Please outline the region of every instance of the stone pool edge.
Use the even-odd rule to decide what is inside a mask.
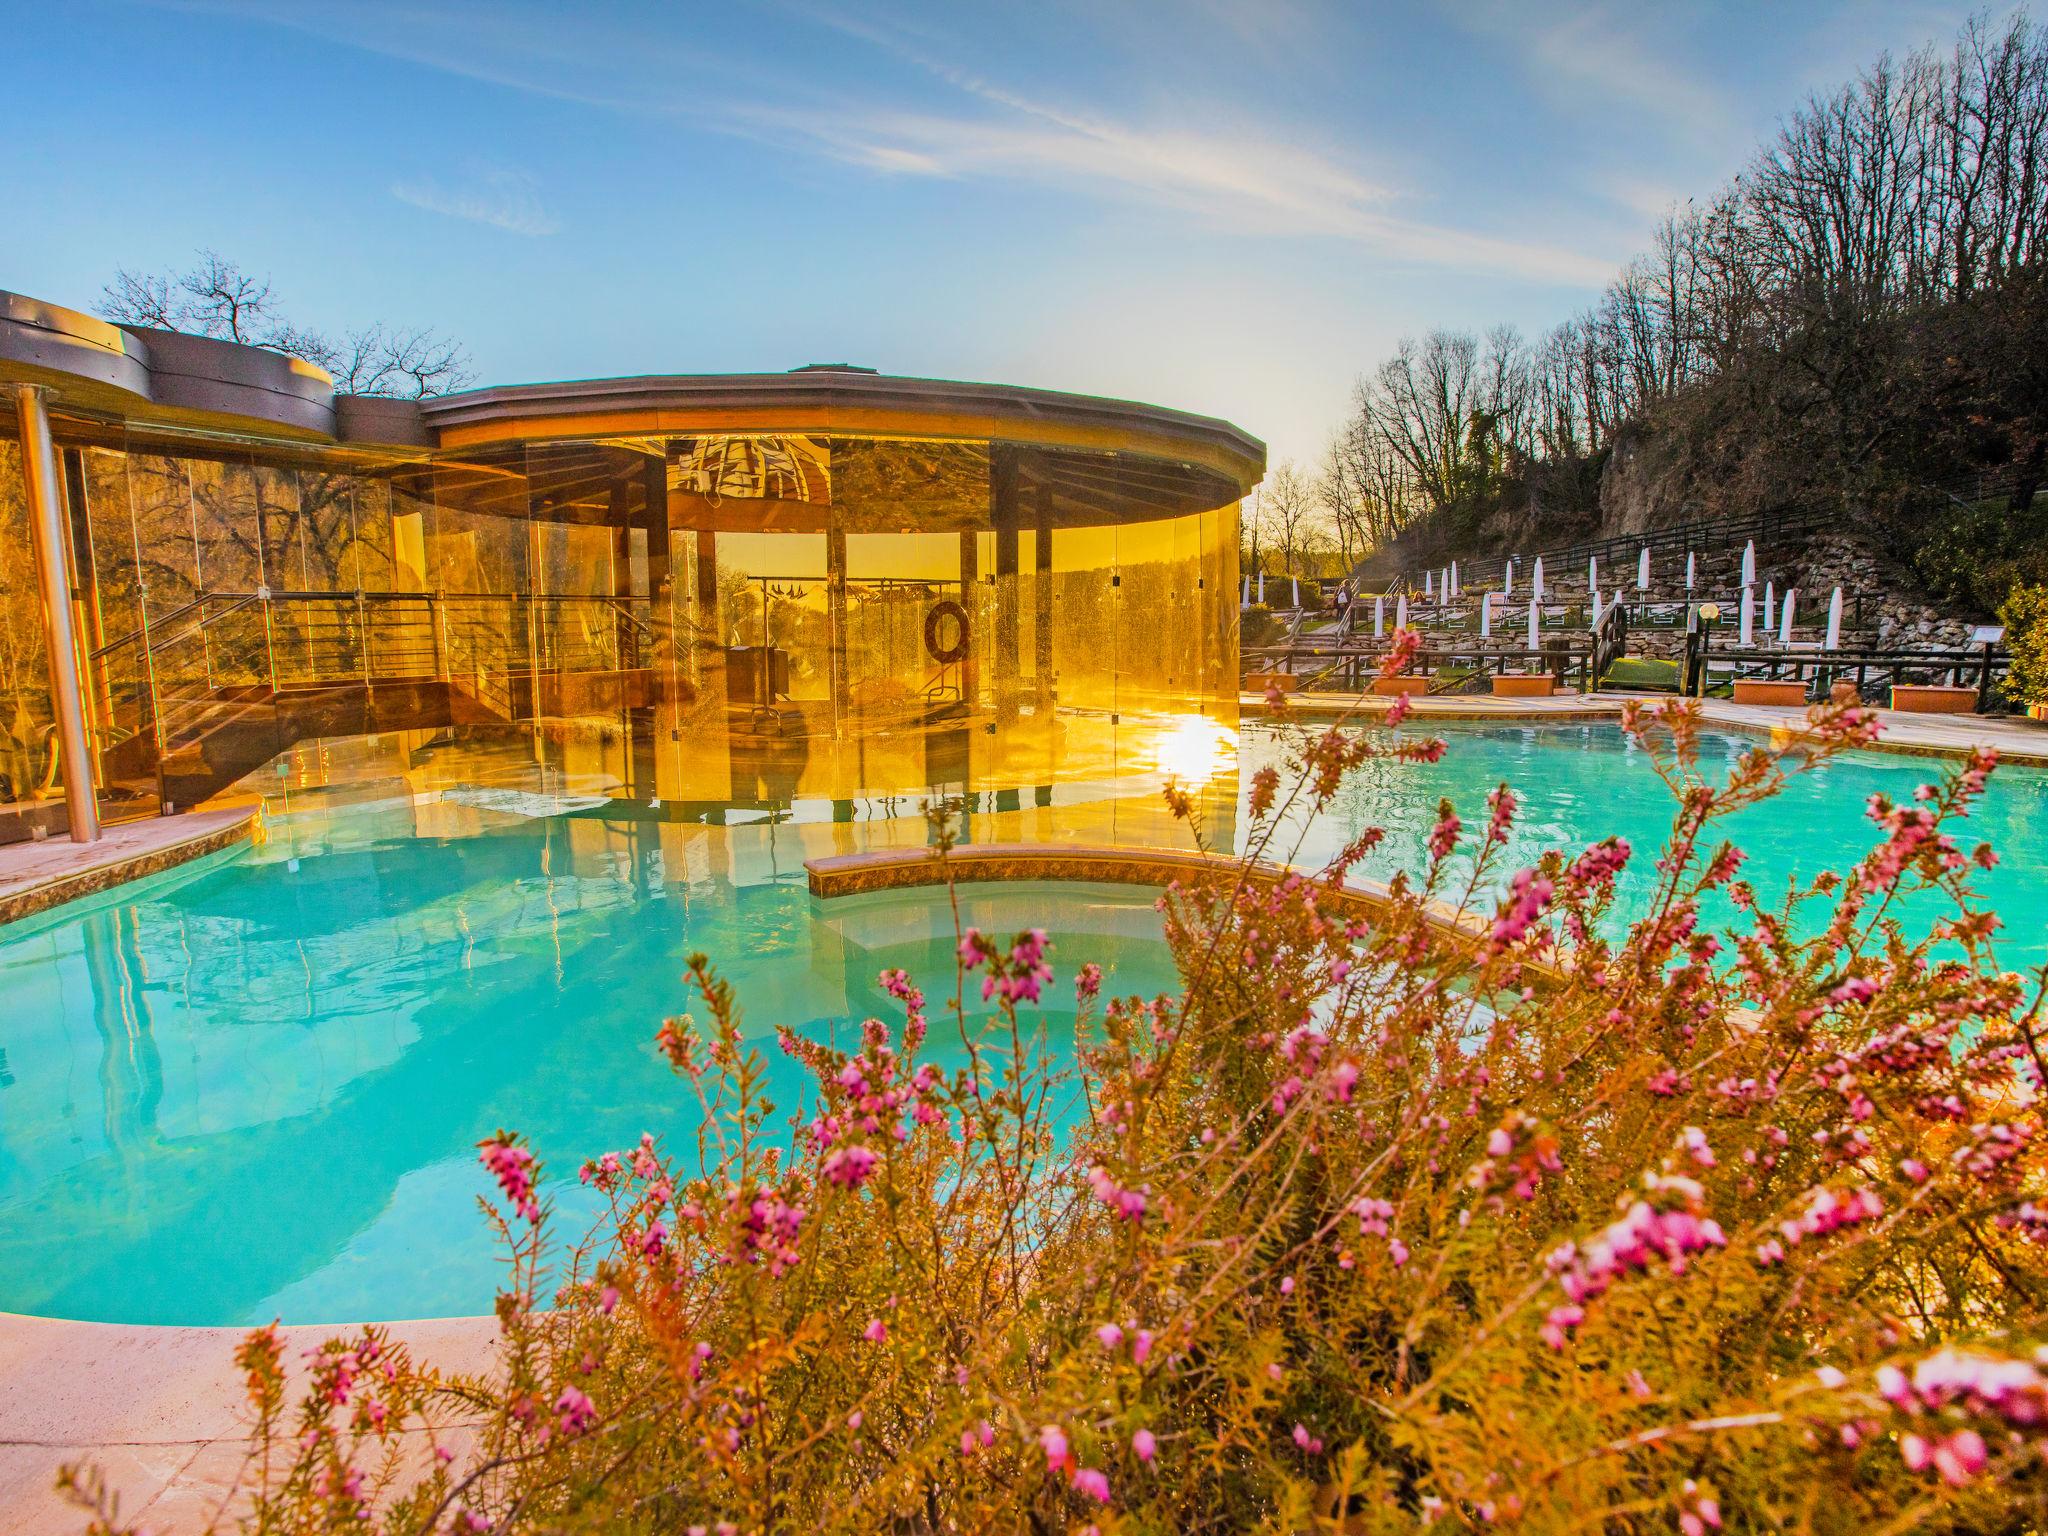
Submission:
[[[0,1312],[0,1531],[82,1532],[87,1518],[55,1491],[58,1467],[86,1460],[101,1469],[126,1521],[139,1521],[157,1536],[201,1531],[245,1470],[248,1447],[243,1380],[231,1357],[246,1328],[93,1323]],[[381,1323],[419,1357],[451,1373],[471,1373],[490,1365],[500,1333],[495,1316]],[[286,1363],[295,1381],[302,1375],[301,1348],[349,1330],[349,1324],[286,1326]],[[466,1428],[454,1423],[440,1437],[458,1447]],[[415,1450],[423,1457],[430,1451],[423,1433],[414,1430]]]
[[[157,836],[160,825],[175,818],[157,818],[110,827],[100,844],[64,844],[56,851],[43,844],[28,845],[21,856],[58,860],[65,850],[75,850],[74,866],[42,875],[7,876],[7,850],[0,850],[0,928],[66,903],[99,894],[115,887],[180,866],[254,837],[260,824],[261,810],[245,806],[214,812],[191,812],[198,825],[188,823]]]

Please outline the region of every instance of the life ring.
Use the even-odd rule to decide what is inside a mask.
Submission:
[[[924,639],[929,657],[941,664],[950,664],[960,661],[967,655],[969,642],[969,623],[967,613],[959,602],[949,599],[941,599],[928,608],[924,628]],[[954,644],[942,646],[940,642],[940,622],[948,615],[957,623],[958,637]]]

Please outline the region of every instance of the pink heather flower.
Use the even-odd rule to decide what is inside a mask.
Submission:
[[[1038,1438],[1046,1457],[1049,1471],[1058,1471],[1070,1465],[1069,1444],[1065,1433],[1059,1426],[1048,1424],[1040,1429]]]
[[[1505,1128],[1496,1128],[1491,1133],[1487,1142],[1487,1154],[1495,1158],[1505,1157],[1513,1150],[1512,1138]]]
[[[502,1131],[478,1143],[480,1160],[491,1172],[519,1216],[536,1225],[541,1219],[541,1212],[535,1194],[533,1175],[535,1160],[533,1153]]]
[[[1405,1265],[1410,1255],[1410,1249],[1399,1237],[1389,1238],[1388,1249],[1390,1259],[1394,1266],[1398,1268]]]
[[[1512,945],[1523,938],[1549,903],[1554,893],[1553,881],[1539,876],[1532,868],[1517,872],[1511,880],[1509,897],[1499,907],[1490,935],[1490,946],[1496,952]]]
[[[607,1285],[601,1293],[599,1303],[600,1311],[607,1315],[613,1314],[619,1299],[619,1292],[616,1287]]]
[[[1139,1329],[1133,1334],[1132,1355],[1134,1363],[1142,1366],[1148,1357],[1154,1341],[1154,1335],[1148,1330]]]
[[[1977,1431],[1965,1428],[1957,1431],[1938,1443],[1932,1452],[1932,1462],[1940,1476],[1952,1486],[1962,1486],[1983,1470],[1988,1458],[1986,1443]]]
[[[887,1326],[879,1317],[869,1319],[860,1336],[866,1341],[877,1344],[885,1342],[888,1336]]]
[[[849,1431],[858,1431],[864,1421],[864,1416],[861,1411],[856,1410],[847,1415],[846,1426]]]
[[[1148,1429],[1140,1429],[1133,1435],[1132,1446],[1134,1452],[1141,1462],[1149,1464],[1154,1460],[1157,1450],[1156,1436]]]
[[[1925,1183],[1931,1174],[1925,1165],[1915,1158],[1908,1157],[1901,1160],[1898,1165],[1900,1173],[1914,1184]]]
[[[563,1390],[556,1403],[559,1428],[565,1436],[576,1436],[587,1430],[596,1418],[596,1411],[590,1399],[578,1389],[572,1386]]]
[[[969,927],[964,932],[959,943],[957,952],[960,963],[967,970],[974,970],[993,954],[993,948],[976,927]]]
[[[1282,1277],[1279,1288],[1282,1295],[1291,1295],[1295,1288],[1295,1279],[1291,1276]]]
[[[1351,1102],[1360,1071],[1352,1061],[1340,1061],[1331,1071],[1326,1086],[1326,1095],[1332,1102],[1347,1103]]]
[[[1488,843],[1504,841],[1509,833],[1517,807],[1517,798],[1506,784],[1502,784],[1488,795],[1487,802],[1491,812],[1487,837]]]
[[[821,1166],[824,1176],[830,1181],[848,1189],[858,1189],[872,1172],[877,1160],[875,1153],[865,1145],[851,1145],[834,1148],[824,1159]]]
[[[1433,859],[1439,861],[1448,857],[1455,847],[1462,828],[1462,824],[1447,799],[1441,803],[1439,818],[1428,839],[1428,846]]]
[[[1320,1455],[1323,1449],[1323,1442],[1319,1437],[1313,1436],[1303,1423],[1297,1423],[1293,1426],[1292,1437],[1295,1444],[1305,1453],[1311,1455]]]
[[[1076,976],[1075,988],[1078,1002],[1086,1003],[1098,995],[1102,979],[1102,969],[1097,963],[1089,962],[1082,966]]]
[[[1094,1499],[1097,1503],[1106,1504],[1110,1498],[1110,1487],[1107,1477],[1102,1471],[1091,1468],[1079,1468],[1073,1472],[1072,1485],[1076,1491]]]
[[[1095,1336],[1103,1349],[1113,1351],[1123,1340],[1123,1330],[1115,1323],[1106,1323],[1095,1330]]]

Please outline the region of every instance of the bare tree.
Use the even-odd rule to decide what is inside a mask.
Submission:
[[[458,390],[473,378],[464,348],[430,329],[389,327],[381,323],[346,333],[339,344],[318,332],[296,326],[284,316],[269,279],[258,279],[214,251],[204,250],[190,269],[169,273],[139,273],[123,268],[101,293],[100,314],[115,323],[180,332],[263,347],[312,362],[333,376],[337,393],[422,398]]]
[[[1312,482],[1291,462],[1284,462],[1270,473],[1259,493],[1260,513],[1267,527],[1279,543],[1282,563],[1281,574],[1300,575],[1299,560],[1307,545],[1307,538],[1317,510],[1317,500]]]

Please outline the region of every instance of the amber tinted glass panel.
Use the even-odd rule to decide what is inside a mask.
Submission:
[[[45,635],[31,527],[24,489],[19,444],[0,440],[0,841],[27,837],[32,820],[47,828],[54,823],[37,813],[40,808],[62,805],[57,789]]]
[[[1201,471],[1127,456],[961,441],[768,435],[563,441],[426,463],[324,464],[249,456],[90,453],[82,460],[103,633],[148,621],[149,641],[105,658],[97,679],[110,738],[149,726],[183,795],[260,792],[274,798],[368,781],[404,785],[415,795],[523,792],[635,800],[656,820],[717,824],[772,864],[788,852],[740,827],[831,826],[800,841],[819,852],[924,839],[920,802],[937,795],[959,802],[971,837],[1183,841],[1160,814],[1159,783],[1170,777],[1222,803],[1233,781],[1236,508]]]

